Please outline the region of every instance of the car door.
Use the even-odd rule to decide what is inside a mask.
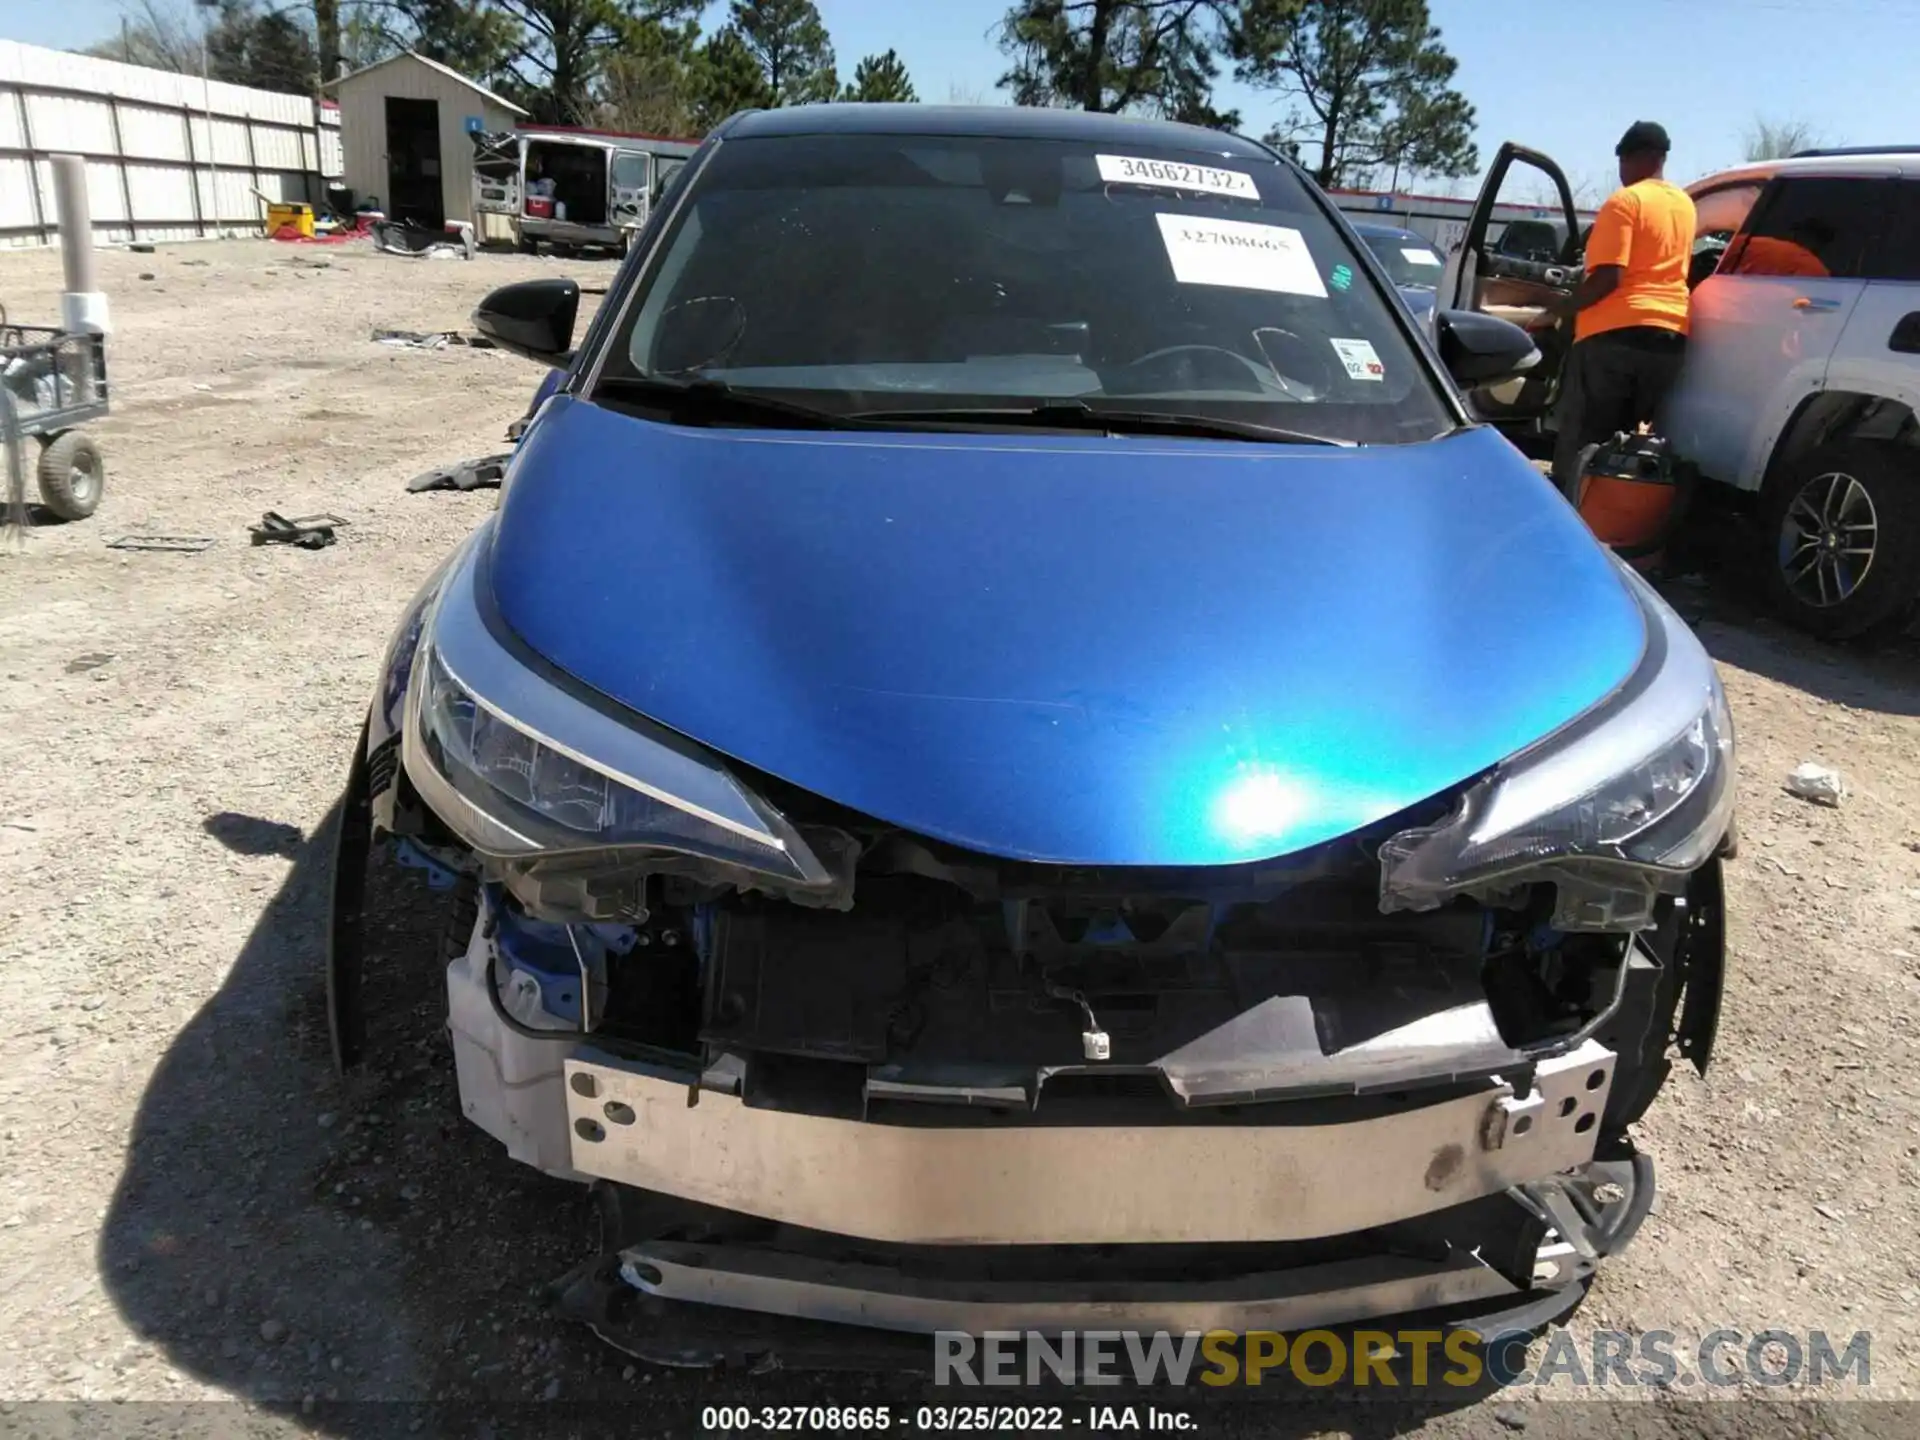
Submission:
[[[1450,254],[1439,294],[1442,308],[1469,309],[1506,318],[1531,330],[1543,359],[1524,378],[1470,394],[1476,412],[1500,424],[1536,421],[1548,413],[1557,392],[1557,379],[1570,335],[1569,323],[1552,317],[1552,307],[1564,300],[1578,283],[1578,215],[1565,174],[1550,157],[1508,141],[1497,151],[1459,246]],[[1566,242],[1556,261],[1503,253],[1492,239],[1498,208],[1518,205],[1549,213],[1557,208]]]
[[[1692,291],[1689,347],[1682,373],[1662,414],[1661,427],[1677,449],[1712,477],[1746,489],[1758,488],[1774,442],[1800,401],[1824,386],[1829,362],[1861,295],[1863,266],[1869,250],[1879,245],[1894,198],[1892,179],[1872,176],[1778,175],[1766,188],[1714,271]]]
[[[1909,410],[1920,411],[1920,177],[1905,176],[1889,183],[1895,196],[1884,244],[1869,250],[1863,270],[1863,284],[1844,331],[1828,361],[1826,389],[1888,398]],[[1904,419],[1897,407],[1888,406],[1864,435],[1893,440]]]
[[[471,187],[474,213],[496,213],[517,216],[521,213],[522,181],[522,158],[521,137],[515,132],[481,132],[471,132],[473,155]]]
[[[636,231],[645,224],[652,186],[652,156],[644,151],[627,148],[617,148],[610,154],[608,171],[609,181],[608,213],[610,222],[617,230]]]

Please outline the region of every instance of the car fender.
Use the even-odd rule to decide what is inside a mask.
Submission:
[[[1827,387],[1828,357],[1823,355],[1804,358],[1790,370],[1754,410],[1760,420],[1749,433],[1738,472],[1725,478],[1738,489],[1756,493],[1763,483],[1777,446],[1806,401]],[[1685,445],[1676,435],[1675,444]]]
[[[385,752],[397,750],[416,653],[434,604],[449,572],[473,544],[481,543],[492,528],[491,517],[441,560],[415,593],[388,642],[368,711],[361,754],[369,764],[370,820],[375,832],[392,829],[392,781],[397,766],[374,761]]]

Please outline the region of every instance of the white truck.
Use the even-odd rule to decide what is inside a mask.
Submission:
[[[599,248],[623,253],[648,217],[653,196],[697,148],[698,141],[557,126],[527,125],[512,131],[474,133],[473,202],[475,213],[509,216],[518,249],[531,254],[544,244],[557,250]]]

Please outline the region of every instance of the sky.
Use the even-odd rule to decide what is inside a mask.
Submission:
[[[1431,14],[1460,65],[1456,85],[1476,107],[1482,161],[1505,139],[1521,141],[1556,158],[1575,184],[1603,194],[1612,184],[1613,144],[1633,119],[1659,119],[1674,139],[1669,176],[1683,183],[1741,160],[1744,134],[1758,117],[1809,123],[1825,144],[1920,142],[1920,92],[1912,66],[1920,0],[1611,0],[1605,6],[1561,0],[1430,0]],[[819,0],[844,76],[850,75],[860,55],[898,50],[923,101],[993,100],[1005,62],[991,34],[1010,0]],[[113,34],[119,23],[123,0],[0,0],[0,38],[75,49]],[[1247,132],[1261,135],[1288,111],[1285,97],[1228,82],[1219,89],[1219,104],[1240,109]],[[725,5],[713,5],[708,27],[723,19]]]

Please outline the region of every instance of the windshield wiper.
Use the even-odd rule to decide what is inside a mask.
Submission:
[[[706,378],[685,380],[651,376],[603,376],[596,390],[618,400],[653,403],[669,410],[676,423],[706,424],[718,419],[777,422],[791,428],[836,429],[863,429],[876,428],[864,420],[733,386],[725,382]]]
[[[1077,400],[1001,408],[905,409],[863,411],[847,418],[875,427],[892,423],[952,423],[957,426],[991,423],[1124,434],[1160,435],[1351,447],[1354,442],[1247,421],[1175,412],[1107,410]]]

